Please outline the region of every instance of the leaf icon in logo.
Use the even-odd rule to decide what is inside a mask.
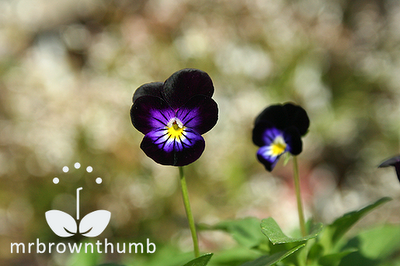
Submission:
[[[76,220],[70,215],[62,211],[56,210],[50,210],[45,213],[46,220],[52,231],[57,235],[61,237],[69,237],[74,235],[78,233],[78,222],[79,224],[79,233],[84,236],[89,237],[95,237],[99,235],[104,231],[107,226],[109,222],[111,217],[111,212],[104,210],[100,210],[94,211],[88,214],[82,218],[79,223],[80,216],[79,199],[79,191],[84,188],[80,187],[76,189]],[[96,183],[101,183],[101,179],[97,178]],[[81,164],[76,164],[75,168],[79,168]],[[88,167],[88,172],[90,172],[94,169]],[[58,183],[56,179],[56,183]]]
[[[90,237],[95,237],[99,235],[104,231],[107,226],[109,222],[111,217],[111,213],[109,211],[103,210],[98,210],[90,213],[83,217],[79,225],[79,231],[83,236]]]
[[[57,235],[61,237],[68,237],[72,236],[77,233],[77,225],[75,219],[70,215],[69,214],[62,211],[56,210],[50,210],[45,213],[46,220],[49,226],[53,232]]]

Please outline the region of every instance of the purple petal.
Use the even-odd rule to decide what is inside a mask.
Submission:
[[[283,132],[277,128],[271,127],[272,128],[267,128],[262,136],[263,141],[264,145],[269,145],[273,143],[276,139],[278,137],[280,137],[284,139]]]
[[[277,138],[281,138],[281,141],[286,145],[285,152],[289,152],[293,155],[297,155],[301,153],[302,149],[302,142],[301,137],[296,127],[293,126],[288,128],[283,131],[279,129],[272,127],[266,127],[260,137],[262,145],[259,146],[269,146],[273,144],[277,139]]]
[[[272,170],[279,159],[284,152],[289,152],[293,155],[298,155],[302,150],[302,145],[301,138],[296,127],[290,127],[284,131],[273,127],[266,127],[259,135],[259,140],[262,144],[260,149],[258,150],[257,155],[258,160],[263,164],[268,171]]]
[[[144,134],[150,133],[149,132],[158,128],[166,127],[168,122],[171,118],[175,117],[175,113],[163,99],[157,97],[149,96],[142,96],[137,99],[133,105],[130,112],[130,113],[133,126]]]
[[[286,130],[282,130],[277,128],[266,122],[263,122],[256,125],[253,130],[253,141],[256,145],[260,147],[272,144],[275,140],[278,136],[279,137],[283,138],[286,144],[291,142],[292,138],[296,140],[293,135],[294,135],[291,129],[286,133]]]
[[[260,136],[263,144],[261,148],[258,150],[257,155],[258,160],[263,164],[268,171],[272,171],[277,162],[282,154],[286,152],[290,148],[287,143],[284,134],[284,132],[278,129],[273,127],[269,127],[264,130],[261,136]]]
[[[163,83],[161,82],[151,82],[153,83],[148,83],[141,86],[136,90],[133,96],[133,104],[139,97],[146,96],[152,96],[160,98],[162,98],[162,94],[161,93],[163,89]]]
[[[210,97],[213,95],[214,89],[213,84],[211,79],[207,73],[200,70],[194,69],[184,69],[174,73],[165,81],[164,86],[164,90],[162,91],[163,97],[166,101],[174,110],[178,109],[191,99],[194,95],[202,95]]]
[[[268,146],[263,146],[258,150],[257,155],[258,160],[264,165],[267,171],[272,171],[273,167],[274,168],[280,157],[281,156],[271,156],[270,153],[270,147]]]
[[[199,95],[192,98],[182,107],[178,110],[176,115],[182,122],[184,126],[190,128],[194,130],[201,135],[205,133],[214,127],[218,119],[218,108],[216,103],[212,98],[205,96]]]
[[[273,128],[272,124],[266,121],[261,121],[257,123],[256,123],[253,129],[252,134],[252,139],[254,144],[260,147],[265,145],[264,136],[265,131],[271,128]]]
[[[164,127],[150,132],[146,134],[141,144],[142,150],[151,158],[156,162],[165,165],[182,166],[187,165],[197,160],[201,155],[205,147],[205,142],[201,135],[188,128],[185,128],[181,136],[175,138],[168,134],[168,130]]]

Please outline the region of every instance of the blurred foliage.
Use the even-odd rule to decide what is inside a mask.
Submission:
[[[229,249],[215,254],[209,253],[194,259],[183,265],[183,260],[187,254],[178,254],[168,249],[157,253],[146,261],[134,262],[128,265],[149,265],[218,266],[270,266],[274,265],[283,266],[336,266],[359,265],[398,265],[400,261],[399,225],[390,225],[378,226],[371,229],[362,231],[354,239],[344,237],[346,232],[363,217],[373,210],[392,199],[385,197],[359,210],[350,212],[336,219],[333,223],[326,225],[320,223],[315,224],[310,220],[307,225],[308,234],[299,237],[300,232],[294,232],[295,237],[286,236],[273,218],[263,219],[260,226],[260,221],[254,217],[242,219],[222,221],[214,226],[202,228],[206,230],[219,230],[230,234],[239,245]]]
[[[279,165],[271,175],[255,159],[256,148],[251,142],[251,130],[254,117],[270,103],[293,101],[305,108],[311,119],[310,133],[304,139],[304,150],[299,158],[302,187],[307,217],[313,216],[317,221],[330,222],[337,216],[382,196],[389,196],[395,199],[359,224],[399,223],[400,187],[392,169],[375,169],[381,161],[399,152],[400,70],[400,2],[393,0],[245,0],[134,0],[0,0],[0,183],[0,265],[65,265],[67,255],[10,254],[10,242],[31,242],[39,237],[43,241],[54,242],[60,240],[47,226],[43,213],[56,208],[74,214],[76,188],[82,185],[81,210],[85,214],[97,209],[109,210],[112,214],[110,225],[102,235],[111,241],[138,242],[149,238],[161,248],[171,242],[180,251],[190,251],[190,239],[178,186],[178,169],[158,165],[145,156],[138,146],[143,136],[131,126],[129,111],[134,90],[144,83],[164,80],[178,69],[189,67],[205,70],[212,77],[216,89],[215,100],[219,104],[220,116],[217,126],[205,135],[206,149],[201,158],[187,169],[188,184],[195,220],[200,223],[214,224],[221,220],[254,216],[261,219],[273,216],[282,227],[290,230],[297,225],[295,200],[290,170]],[[205,232],[200,235],[201,250],[208,251],[221,250],[232,244],[231,239],[222,234]],[[145,255],[123,256],[105,253],[104,262],[137,259]],[[78,160],[84,167],[91,165],[95,170],[90,175],[72,167]],[[94,181],[99,175],[104,182],[98,186]],[[60,177],[59,185],[52,184],[53,177]],[[69,166],[71,172],[63,173],[62,166]]]

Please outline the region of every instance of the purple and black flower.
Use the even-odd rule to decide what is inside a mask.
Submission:
[[[301,137],[307,133],[310,122],[306,112],[302,107],[289,103],[283,105],[279,104],[270,106],[263,110],[256,118],[252,136],[254,144],[260,147],[257,153],[257,158],[265,167],[267,171],[272,171],[279,159],[284,153],[288,152],[293,155],[297,155],[301,153],[302,149],[302,142]]]
[[[211,98],[214,92],[214,89],[212,81],[208,74],[200,70],[194,69],[183,69],[172,74],[164,83],[160,82],[147,83],[139,87],[135,92],[133,96],[133,104],[130,113],[133,126],[145,135],[140,146],[143,151],[151,158],[158,163],[165,165],[182,166],[190,164],[199,158],[203,152],[205,147],[205,141],[201,135],[205,133],[214,127],[218,119],[218,108],[216,102]]]
[[[396,173],[399,180],[400,182],[400,155],[393,157],[388,159],[381,163],[378,167],[380,168],[392,166],[395,167]]]

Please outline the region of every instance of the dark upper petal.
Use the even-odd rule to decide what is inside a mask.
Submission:
[[[176,112],[176,117],[181,120],[184,126],[192,129],[196,131],[200,135],[205,133],[214,127],[218,119],[218,106],[214,100],[207,96],[202,95],[198,95],[193,97],[183,106]]]
[[[141,86],[136,90],[133,96],[133,104],[139,97],[146,96],[152,96],[162,98],[162,94],[163,84],[162,82],[151,82],[153,83],[148,83]]]
[[[276,104],[278,105],[272,105],[264,109],[256,118],[255,123],[255,127],[256,125],[261,123],[263,124],[267,123],[279,129],[283,129],[287,127],[288,125],[288,119],[287,114],[285,110],[281,104]]]
[[[211,79],[207,73],[200,70],[194,69],[183,69],[172,74],[165,82],[163,92],[162,90],[163,97],[172,108],[177,109],[184,105],[189,99],[196,95],[202,95],[210,97],[213,95],[214,89],[213,84]]]
[[[183,139],[170,138],[161,130],[152,131],[146,134],[140,146],[147,156],[151,158],[156,162],[163,165],[183,166],[191,163],[197,160],[203,152],[205,147],[205,142],[202,136],[189,129],[186,129]]]
[[[310,121],[306,112],[302,107],[290,103],[286,103],[283,107],[285,110],[287,114],[288,120],[288,124],[291,125],[295,126],[298,130],[301,136],[305,135],[306,134],[310,124]]]
[[[400,181],[400,163],[396,163],[395,166],[396,173],[399,181]]]
[[[134,127],[144,134],[161,127],[165,128],[168,122],[171,118],[175,117],[175,114],[171,107],[162,99],[157,97],[151,96],[144,96],[137,98],[130,111],[131,120]]]
[[[287,150],[293,155],[297,155],[301,153],[302,151],[302,145],[301,134],[300,136],[298,129],[295,127],[293,126],[286,129],[285,129],[283,133],[285,141],[286,142],[288,146]]]
[[[395,168],[398,179],[400,182],[400,155],[393,157],[388,159],[381,163],[378,167],[385,167],[394,166]]]
[[[396,163],[400,163],[400,155],[393,157],[388,159],[384,161],[378,166],[379,168],[391,166],[395,166]]]

